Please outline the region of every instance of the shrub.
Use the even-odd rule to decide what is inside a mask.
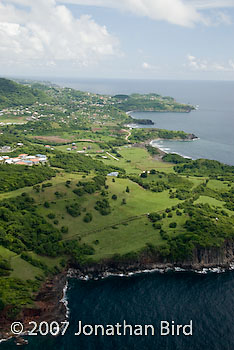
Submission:
[[[67,226],[62,226],[61,229],[61,233],[65,234],[69,232],[67,231],[69,230]]]
[[[91,222],[93,217],[92,218],[92,214],[90,213],[86,213],[83,219],[84,222],[87,223]]]
[[[160,214],[156,213],[150,213],[148,216],[151,221],[154,222],[161,220],[161,218]]]
[[[66,209],[69,214],[74,217],[76,217],[80,215],[81,214],[80,205],[77,203],[73,203],[75,204],[72,204],[68,206],[66,206]]]
[[[176,228],[177,227],[177,223],[175,222],[171,222],[169,225],[170,228]]]
[[[155,223],[154,222],[153,226],[155,229],[159,229],[160,231],[161,227],[161,224]]]
[[[55,214],[54,213],[50,213],[46,216],[50,219],[55,219]]]

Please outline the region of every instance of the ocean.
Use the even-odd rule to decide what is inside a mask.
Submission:
[[[158,273],[145,274],[129,277],[110,277],[104,280],[92,281],[81,281],[73,279],[69,281],[69,287],[67,295],[70,312],[70,325],[65,335],[56,337],[48,336],[36,336],[29,338],[29,345],[20,347],[29,350],[109,350],[234,350],[233,317],[234,302],[233,300],[234,284],[233,271],[219,274],[211,273],[204,275],[186,272],[162,274]],[[124,320],[131,325],[153,325],[155,329],[155,335],[141,336],[132,336],[128,335],[118,336],[87,335],[74,336],[78,329],[77,322],[81,320],[85,324],[93,325],[98,324],[105,325],[109,324],[113,325],[117,323],[123,324]],[[178,324],[188,324],[192,319],[193,325],[193,335],[165,336],[160,336],[160,321],[174,322]],[[18,347],[12,341],[1,344],[2,349],[13,350]]]
[[[143,127],[151,127],[164,128],[170,130],[182,130],[189,133],[194,133],[199,139],[191,142],[173,141],[165,141],[155,142],[155,146],[157,146],[168,152],[175,152],[194,159],[202,158],[214,159],[234,166],[234,82],[226,81],[193,81],[127,80],[92,80],[64,79],[53,79],[54,82],[62,86],[68,86],[79,90],[112,95],[121,93],[125,94],[138,93],[158,93],[164,96],[173,96],[178,102],[189,103],[199,108],[189,113],[168,113],[140,112],[130,114],[135,118],[150,119],[156,124],[152,126],[140,126]]]
[[[35,336],[29,338],[29,344],[20,348],[31,350],[127,350],[234,350],[233,312],[234,308],[234,272],[199,274],[192,272],[170,272],[163,274],[155,272],[126,277],[112,277],[95,281],[81,281],[73,279],[69,280],[67,295],[70,325],[65,335],[56,337],[48,336]],[[175,97],[179,101],[199,105],[199,109],[188,114],[154,113],[137,113],[135,116],[149,118],[155,121],[156,127],[181,130],[194,133],[201,139],[193,142],[172,142],[160,144],[160,146],[193,158],[205,157],[222,161],[234,165],[234,157],[233,153],[234,139],[233,135],[234,127],[234,82],[136,81],[109,81],[54,80],[55,83],[83,90],[106,94],[141,92],[154,92]],[[75,336],[78,321],[87,324],[113,325],[117,323],[123,324],[124,320],[131,325],[155,325],[155,335],[141,336],[118,336],[86,335]],[[161,336],[159,330],[161,321],[178,324],[188,324],[192,319],[193,325],[193,336],[175,335]],[[12,350],[18,347],[11,341],[0,345],[2,349]]]

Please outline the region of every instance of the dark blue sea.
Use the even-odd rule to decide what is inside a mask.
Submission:
[[[70,326],[66,334],[58,337],[46,336],[36,336],[29,338],[29,345],[20,347],[30,350],[114,350],[228,350],[234,350],[233,316],[234,304],[233,296],[234,290],[234,284],[233,271],[220,274],[211,273],[207,275],[203,275],[192,273],[170,273],[162,274],[156,273],[139,275],[131,277],[111,277],[105,280],[93,281],[86,281],[70,280],[68,294],[70,313]],[[99,335],[83,336],[74,336],[78,329],[77,324],[80,320],[85,324],[93,325],[98,324],[103,325],[121,323],[125,320],[129,325],[155,325],[155,335],[141,336],[105,336]],[[174,322],[178,324],[188,324],[192,319],[193,325],[193,336],[177,335],[160,336],[160,321]],[[0,344],[3,349],[12,350],[16,348],[14,342]]]
[[[20,348],[31,350],[205,350],[234,350],[234,272],[200,274],[184,272],[176,273],[169,272],[164,274],[156,273],[138,275],[130,277],[110,277],[106,279],[95,281],[88,281],[70,280],[67,295],[70,312],[69,319],[70,325],[65,335],[56,337],[48,336],[35,336],[29,338],[29,345]],[[234,165],[234,82],[144,81],[115,81],[111,80],[103,81],[54,79],[55,83],[76,88],[82,90],[109,94],[138,92],[142,93],[154,92],[175,97],[179,101],[199,105],[199,109],[188,114],[154,113],[137,113],[137,117],[153,119],[157,127],[175,130],[183,130],[194,133],[201,139],[193,142],[176,142],[164,143],[160,146],[193,158],[206,157]],[[131,325],[154,325],[156,334],[152,336],[100,336],[75,336],[78,321],[87,324],[115,325],[118,321],[121,325],[124,321]],[[193,335],[165,336],[160,335],[160,321],[176,322],[175,324],[188,324],[192,319],[193,325]],[[12,342],[0,344],[1,349],[13,350],[18,347]]]

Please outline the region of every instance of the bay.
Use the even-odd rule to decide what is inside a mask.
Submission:
[[[88,79],[84,80],[76,79],[57,79],[52,80],[57,84],[63,86],[68,86],[79,90],[112,95],[121,93],[125,94],[138,93],[158,93],[164,96],[173,96],[178,102],[189,103],[195,106],[199,105],[198,109],[189,113],[166,113],[138,112],[131,115],[136,118],[151,119],[155,122],[154,126],[146,126],[141,125],[141,127],[153,127],[162,128],[170,130],[182,130],[189,133],[193,133],[200,139],[193,142],[167,141],[163,141],[155,144],[168,152],[175,152],[194,159],[203,158],[213,159],[227,164],[234,165],[234,82],[230,81],[196,81],[142,80],[114,80]]]

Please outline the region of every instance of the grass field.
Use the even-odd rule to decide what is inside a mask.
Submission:
[[[13,123],[11,124],[25,123],[27,122],[26,118],[28,117],[26,116],[19,116],[21,117],[11,116],[8,117],[4,116],[0,116],[0,124],[1,122],[4,123]]]
[[[71,239],[81,238],[82,242],[94,244],[92,243],[98,239],[99,243],[95,248],[95,259],[107,257],[116,253],[122,254],[130,251],[134,251],[144,247],[147,242],[158,244],[162,241],[159,235],[149,222],[147,214],[151,212],[161,211],[178,203],[178,199],[170,199],[168,191],[157,193],[147,191],[135,183],[127,179],[120,179],[116,178],[114,183],[111,178],[109,176],[107,180],[108,190],[108,197],[112,208],[111,214],[104,216],[94,209],[96,201],[104,198],[99,194],[89,195],[79,198],[72,191],[73,187],[69,188],[63,187],[64,195],[62,199],[56,200],[50,192],[50,188],[45,189],[45,192],[33,195],[41,204],[41,196],[43,196],[43,200],[51,201],[53,199],[51,203],[50,208],[46,208],[42,205],[39,206],[38,212],[45,217],[51,212],[55,214],[59,224],[55,227],[67,226],[69,229],[69,233],[64,235],[64,239]],[[70,216],[66,211],[65,206],[75,202],[79,202],[85,212],[82,211],[81,215],[75,218]],[[90,223],[85,223],[83,219],[86,212],[92,213],[93,219]],[[122,204],[122,199],[126,199],[127,205]],[[126,186],[129,186],[130,192],[126,193]],[[113,194],[117,195],[117,200],[112,199]]]
[[[118,161],[113,159],[112,157],[108,156],[108,160],[103,160],[105,164],[117,166],[125,169],[128,174],[138,174],[145,170],[157,169],[155,170],[166,172],[174,172],[173,168],[173,164],[167,163],[161,161],[155,160],[150,156],[146,149],[137,147],[133,147],[129,148],[122,147],[117,151],[123,156],[119,158],[119,157],[114,154],[112,154],[120,160]]]
[[[220,191],[224,190],[227,191],[229,189],[228,184],[229,183],[217,180],[209,180],[208,184],[206,185],[210,188],[214,190],[222,190]]]
[[[169,199],[169,189],[162,192],[154,192],[147,190],[128,179],[107,177],[106,183],[108,193],[107,197],[111,206],[111,213],[104,217],[94,208],[97,201],[105,198],[99,193],[78,197],[73,191],[79,181],[90,180],[95,174],[93,173],[85,177],[81,174],[70,174],[60,170],[56,177],[44,182],[51,182],[52,186],[36,192],[32,187],[27,187],[0,195],[0,199],[14,197],[26,192],[35,199],[38,213],[60,230],[63,225],[69,228],[68,233],[63,235],[63,240],[76,239],[91,245],[95,248],[95,254],[91,257],[96,261],[118,254],[122,255],[131,252],[137,252],[145,247],[147,243],[159,246],[165,243],[160,234],[160,230],[154,228],[148,217],[148,213],[155,212],[163,213],[166,209],[176,205],[180,202],[177,198]],[[122,155],[118,161],[109,156],[103,161],[109,165],[116,165],[125,169],[128,174],[139,174],[144,171],[153,169],[168,173],[174,173],[173,164],[161,162],[152,158],[146,149],[133,147],[129,148],[122,147],[117,151]],[[13,270],[11,277],[18,277],[23,280],[32,279],[43,274],[42,270],[31,265],[6,249],[1,248],[0,254],[10,260]],[[161,227],[170,237],[185,232],[184,226],[187,216],[183,214],[179,216],[172,210],[172,216],[160,220]],[[196,203],[207,203],[214,207],[222,208],[231,215],[233,212],[224,208],[225,203],[207,196],[200,196]],[[43,257],[31,252],[32,257],[41,261],[51,268],[60,265],[60,261],[66,257],[55,258]],[[66,206],[77,203],[81,206],[81,216],[73,217],[67,213]],[[205,182],[206,177],[181,176],[190,181],[192,189]],[[227,184],[217,180],[209,180],[209,188],[221,190],[228,189]],[[86,213],[92,213],[92,221],[86,224],[83,219]],[[147,180],[159,180],[158,174],[148,176]],[[171,222],[176,222],[176,228],[169,228]],[[48,218],[49,212],[55,215],[55,219]],[[49,209],[44,206],[44,202],[49,202]],[[57,147],[66,150],[67,145]],[[117,196],[116,200],[111,199],[113,195]],[[131,192],[126,192],[127,186]],[[91,142],[91,146],[97,145]],[[66,186],[68,179],[70,184]],[[127,201],[123,205],[123,199]]]
[[[11,267],[13,270],[10,275],[10,277],[15,277],[23,280],[34,279],[35,277],[43,274],[42,270],[33,266],[29,263],[22,259],[17,254],[12,252],[4,247],[0,246],[0,256],[10,262]]]
[[[99,150],[101,150],[101,143],[87,142],[76,142],[76,147],[78,148],[69,152],[75,153],[78,151],[82,151],[84,147],[86,148],[85,152],[88,153],[94,153]],[[68,152],[67,149],[68,148],[72,148],[72,144],[68,144],[66,145],[56,146],[55,148],[58,150],[66,152]]]
[[[211,197],[207,196],[200,196],[195,202],[195,204],[199,204],[200,203],[204,204],[207,203],[211,206],[216,207],[218,207],[226,211],[229,215],[233,215],[234,214],[233,211],[229,210],[224,207],[225,202],[221,201]]]

